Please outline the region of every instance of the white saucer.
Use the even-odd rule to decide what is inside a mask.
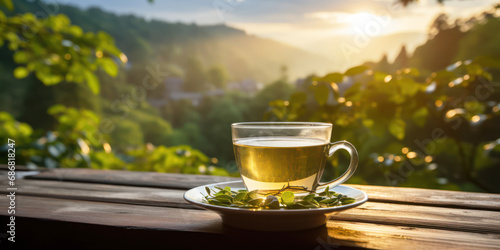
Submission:
[[[354,188],[340,185],[330,190],[346,195],[357,200],[353,203],[337,207],[306,209],[286,209],[284,208],[276,209],[256,210],[241,208],[219,206],[208,204],[203,201],[203,197],[207,194],[205,187],[212,189],[215,185],[222,188],[229,186],[233,190],[246,189],[242,181],[235,181],[231,182],[225,182],[212,184],[201,186],[191,189],[184,193],[184,199],[193,205],[216,212],[220,215],[224,224],[237,228],[262,231],[289,231],[309,229],[321,226],[325,224],[327,219],[326,214],[355,207],[360,205],[367,201],[368,197],[364,192]]]

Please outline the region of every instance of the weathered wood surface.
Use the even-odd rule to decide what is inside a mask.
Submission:
[[[130,171],[108,170],[80,169],[56,169],[43,172],[37,175],[26,177],[28,179],[34,179],[53,180],[92,183],[96,183],[131,186],[152,187],[158,187],[176,189],[189,189],[198,186],[216,182],[224,182],[241,180],[241,178],[215,176],[201,175],[173,174],[164,174],[152,172],[136,172]]]
[[[34,244],[46,246],[59,246],[58,241],[48,243],[43,240],[54,233],[65,236],[59,244],[78,242],[82,246],[89,247],[111,239],[110,246],[133,246],[136,242],[130,238],[137,237],[148,243],[150,247],[163,248],[170,246],[175,248],[200,247],[232,248],[244,242],[243,248],[282,246],[305,249],[330,249],[340,247],[350,247],[388,249],[431,249],[442,248],[465,249],[487,249],[500,248],[500,195],[434,190],[356,185],[349,185],[369,193],[369,201],[359,207],[331,214],[326,227],[296,232],[277,233],[246,231],[223,226],[218,214],[196,208],[184,201],[182,195],[186,189],[205,184],[240,179],[223,177],[114,171],[104,171],[85,169],[60,169],[41,172],[37,175],[17,180],[16,215],[19,219],[20,241],[26,236]],[[0,179],[0,193],[5,197],[7,181]],[[6,221],[7,209],[0,209],[0,223]],[[8,207],[8,199],[0,199],[0,207]],[[277,243],[277,239],[287,238],[286,242]],[[85,235],[71,234],[72,229]]]
[[[109,170],[77,169],[55,169],[57,170],[46,171],[34,176],[28,176],[27,179],[52,180],[120,185],[177,189],[187,189],[216,182],[237,181],[241,178],[198,175],[176,174],[166,174],[146,172],[137,172]],[[443,207],[454,207],[461,208],[482,209],[494,211],[500,211],[500,195],[479,193],[436,190],[413,188],[404,188],[362,185],[347,185],[361,190],[369,194],[370,201],[388,202],[393,203],[412,204],[429,205]]]
[[[223,226],[218,215],[209,211],[173,208],[167,208],[132,205],[122,205],[118,206],[109,203],[35,197],[27,197],[20,199],[18,216],[32,218],[78,223],[82,223],[138,229],[148,229],[168,231],[197,232],[215,234],[227,234],[235,230],[241,233],[241,231]],[[371,248],[395,248],[395,246],[404,246],[404,248],[437,248],[445,246],[451,248],[497,248],[500,241],[500,234],[480,233],[475,233],[392,225],[380,225],[376,223],[368,223],[337,220],[330,220],[327,225],[326,235],[322,229],[312,238],[310,234],[305,239],[300,235],[305,232],[288,232],[288,239],[306,240],[313,245],[323,246],[324,248],[344,245]],[[252,240],[257,232],[246,231],[242,236],[243,240]],[[0,206],[5,206],[6,202],[2,199]],[[273,233],[265,232],[269,235]]]
[[[463,209],[452,209],[440,207],[374,202],[368,202],[353,210],[348,210],[332,215],[331,219],[347,220],[361,222],[374,222],[382,224],[409,226],[416,226],[445,229],[449,228],[457,231],[484,232],[500,233],[500,212],[494,211]],[[102,202],[168,207],[198,209],[182,199],[183,190],[140,187],[133,187],[99,184],[90,185],[83,183],[33,180],[20,180],[17,185],[21,187],[18,193],[22,195],[67,199],[72,200],[103,201]],[[0,181],[0,193],[5,192],[6,188],[7,181]]]

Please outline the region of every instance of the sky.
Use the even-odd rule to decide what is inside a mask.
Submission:
[[[425,42],[427,38],[427,32],[434,19],[441,13],[446,13],[452,18],[464,18],[477,14],[499,2],[499,0],[447,0],[442,6],[435,0],[421,0],[404,8],[400,5],[396,5],[394,0],[353,0],[349,1],[337,0],[188,0],[155,0],[152,4],[145,0],[52,0],[57,2],[66,3],[85,8],[96,6],[108,11],[120,14],[133,14],[150,19],[191,23],[206,25],[224,23],[229,26],[245,30],[247,33],[279,41],[330,58],[340,66],[361,63],[367,60],[378,60],[384,54],[388,54],[390,59],[395,57],[402,45],[406,45],[411,53],[416,46]]]

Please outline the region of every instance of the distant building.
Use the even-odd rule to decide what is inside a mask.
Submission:
[[[225,91],[222,89],[218,89],[205,92],[184,92],[183,87],[184,80],[179,77],[167,77],[165,80],[165,85],[164,92],[161,96],[161,98],[148,100],[151,105],[157,108],[162,107],[170,101],[189,100],[194,106],[198,106],[202,100],[206,96],[214,96],[221,97],[225,95]]]

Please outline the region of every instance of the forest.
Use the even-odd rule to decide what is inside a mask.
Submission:
[[[347,140],[355,145],[360,155],[359,169],[349,183],[416,187],[467,191],[500,192],[500,108],[500,28],[499,5],[466,20],[451,20],[445,13],[437,17],[428,33],[428,40],[410,55],[404,46],[394,61],[385,56],[376,62],[368,62],[344,71],[317,75],[314,70],[327,63],[328,59],[279,43],[247,34],[243,31],[223,25],[206,26],[150,20],[131,15],[118,15],[95,8],[84,9],[60,4],[57,15],[35,16],[41,2],[0,0],[0,145],[0,157],[4,163],[8,157],[7,144],[9,138],[16,141],[16,163],[33,168],[91,168],[239,176],[233,153],[230,123],[246,121],[311,121],[328,122],[334,124],[332,141]],[[328,162],[323,178],[327,180],[339,175],[347,165],[347,154],[341,154]],[[253,82],[254,91],[245,91],[236,83]],[[176,92],[168,85],[174,80],[182,82]],[[187,94],[185,99],[172,98],[175,93]]]

